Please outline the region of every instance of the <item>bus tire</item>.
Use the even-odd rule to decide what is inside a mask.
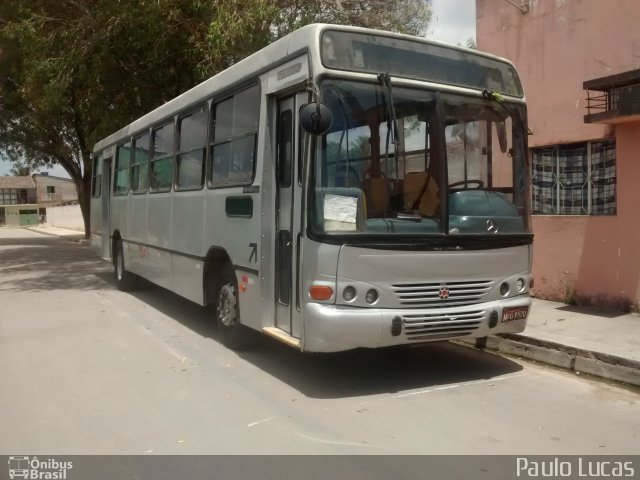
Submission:
[[[216,320],[222,343],[227,347],[234,350],[249,350],[255,347],[257,334],[247,327],[241,324],[240,319],[240,315],[237,282],[231,273],[226,273],[219,283],[215,298],[215,312]]]
[[[137,278],[133,273],[126,271],[123,252],[123,244],[121,239],[118,239],[115,247],[114,270],[117,288],[121,291],[130,291],[136,288]]]

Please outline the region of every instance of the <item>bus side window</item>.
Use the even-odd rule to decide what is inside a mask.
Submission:
[[[258,127],[260,94],[259,87],[256,85],[214,105],[213,111],[214,119],[214,127],[211,140],[211,164],[209,182],[209,187],[220,187],[252,184],[255,168],[255,152]]]
[[[178,120],[178,130],[179,136],[178,140],[177,169],[177,175],[176,186],[180,189],[190,189],[202,187],[203,183],[205,158],[206,154],[208,110],[206,106],[202,106],[196,111],[183,117]]]
[[[102,175],[102,171],[103,167],[102,156],[98,156],[94,158],[92,174],[92,197],[97,198],[101,197]]]
[[[126,195],[129,191],[129,178],[131,158],[132,154],[131,145],[131,141],[117,147],[116,170],[114,182],[114,195],[119,196]]]
[[[153,144],[152,159],[150,165],[150,192],[165,192],[171,190],[173,171],[173,164],[172,160],[174,147],[174,127],[173,122],[153,130]]]
[[[134,194],[141,193],[145,193],[147,189],[149,150],[150,135],[147,133],[138,137],[134,138],[133,145],[133,156],[131,174],[131,188]]]

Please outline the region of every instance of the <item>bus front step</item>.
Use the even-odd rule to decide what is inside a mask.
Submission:
[[[263,327],[262,331],[266,334],[273,338],[290,346],[295,348],[300,349],[300,339],[292,336],[288,333],[276,327]]]

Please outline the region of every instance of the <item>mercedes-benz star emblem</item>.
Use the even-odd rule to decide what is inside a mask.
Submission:
[[[498,233],[498,227],[494,219],[488,219],[486,223],[487,225],[487,232],[492,233]]]

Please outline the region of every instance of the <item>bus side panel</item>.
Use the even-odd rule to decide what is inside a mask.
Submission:
[[[242,187],[232,187],[234,188],[208,190],[206,200],[206,226],[205,241],[206,249],[213,246],[221,247],[226,250],[235,268],[239,287],[245,284],[245,292],[240,288],[239,294],[242,323],[256,329],[262,329],[262,318],[259,276],[255,273],[258,268],[260,256],[260,220],[261,214],[260,193],[245,194]],[[253,205],[253,212],[250,218],[228,215],[226,209],[226,197],[251,197]],[[243,276],[247,281],[243,283]]]
[[[173,194],[172,201],[173,217],[172,222],[171,243],[173,275],[173,291],[199,304],[204,304],[203,299],[202,277],[203,273],[203,240],[205,211],[204,194],[202,190],[192,192],[178,192]]]
[[[173,286],[172,290],[176,293],[200,305],[204,305],[204,301],[202,284],[203,270],[204,262],[200,259],[189,257],[175,253],[171,253],[171,259],[173,274]]]
[[[169,253],[172,211],[171,193],[158,193],[156,194],[150,194],[147,201],[148,209],[147,220],[148,230],[148,242],[150,246],[147,253],[149,258],[147,264],[147,278],[151,281],[163,287],[171,289],[172,285],[171,262],[171,254]],[[159,247],[159,249],[152,248]]]
[[[128,240],[128,229],[127,227],[128,223],[129,199],[128,194],[123,196],[112,196],[111,200],[110,215],[111,215],[110,224],[111,232],[108,233],[112,236],[114,232],[119,231],[120,235],[123,240]],[[126,257],[125,255],[125,260],[130,260]]]
[[[143,245],[148,243],[147,226],[147,195],[132,195],[130,201],[130,211],[128,229],[129,235],[126,239],[136,243],[130,251],[132,255],[127,268],[131,271],[139,275],[147,277],[146,267],[148,262],[147,250]]]

